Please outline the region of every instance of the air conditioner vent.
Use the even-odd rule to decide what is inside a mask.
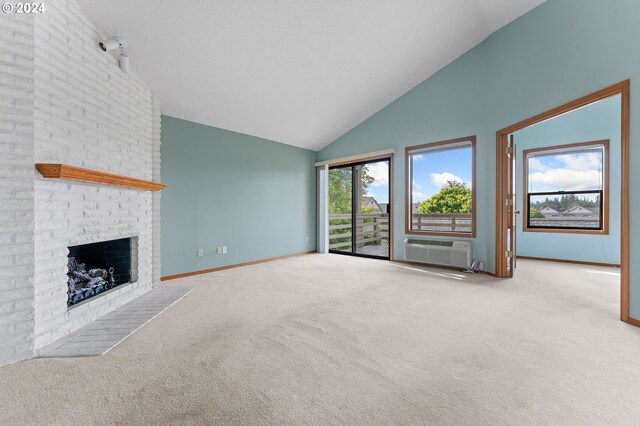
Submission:
[[[405,260],[424,263],[465,268],[471,264],[472,258],[472,243],[469,241],[455,241],[433,240],[413,238],[407,238],[405,241]]]
[[[431,245],[429,246],[453,247],[453,241],[432,240],[418,239],[407,239],[406,242],[408,244]]]

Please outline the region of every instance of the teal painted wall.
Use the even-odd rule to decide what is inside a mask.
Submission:
[[[474,245],[475,256],[486,261],[488,270],[495,271],[495,135],[497,130],[625,79],[631,78],[630,212],[640,211],[640,168],[632,166],[640,163],[639,135],[640,115],[635,112],[640,89],[640,72],[640,55],[634,54],[640,32],[637,20],[640,15],[640,3],[636,0],[549,0],[540,6],[494,33],[486,40],[321,151],[318,156],[321,160],[394,147],[398,150],[394,166],[396,215],[394,225],[396,244],[404,239],[404,169],[403,150],[406,146],[477,134],[477,214],[478,230]],[[631,316],[640,319],[640,263],[632,261],[640,256],[640,222],[632,215],[630,230]]]
[[[609,235],[593,235],[523,232],[522,223],[526,209],[523,202],[523,150],[528,149],[608,139],[610,144],[609,162],[610,166],[620,164],[621,158],[620,126],[621,114],[621,96],[615,96],[555,118],[524,129],[514,134],[517,151],[517,172],[516,181],[517,197],[516,204],[522,213],[517,219],[517,251],[519,255],[537,257],[619,264],[620,252],[620,187],[621,181],[620,168],[616,167],[610,170],[609,201]]]
[[[315,170],[316,152],[162,115],[161,153],[162,157],[162,182],[168,185],[161,196],[162,238],[162,276],[217,267],[301,252],[314,250],[316,233]],[[216,246],[228,246],[228,253],[223,255],[214,254]],[[196,257],[198,247],[204,249],[204,257]]]

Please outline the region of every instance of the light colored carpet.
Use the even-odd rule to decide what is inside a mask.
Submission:
[[[35,359],[0,369],[0,422],[8,424],[368,424],[637,424],[640,417],[640,330],[618,321],[618,277],[615,269],[526,261],[519,262],[517,279],[507,280],[335,255],[309,255],[181,280],[184,285],[197,284],[196,290],[103,357],[73,359]]]

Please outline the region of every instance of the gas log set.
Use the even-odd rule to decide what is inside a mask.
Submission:
[[[75,257],[68,257],[68,296],[67,305],[69,306],[113,288],[117,286],[114,276],[114,267],[108,269],[94,268],[87,271],[85,263],[78,263]]]

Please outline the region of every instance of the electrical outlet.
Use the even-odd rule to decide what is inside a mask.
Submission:
[[[197,251],[197,255],[198,257],[202,257],[204,254],[204,250],[201,248],[200,247]]]
[[[308,242],[309,242],[309,236],[306,236],[305,241]]]
[[[222,247],[216,247],[216,254],[222,254]]]
[[[397,241],[395,243],[395,248],[398,248],[396,249],[400,248],[400,243],[401,242]]]
[[[225,246],[222,247],[222,252],[223,254],[227,254],[227,247]]]

